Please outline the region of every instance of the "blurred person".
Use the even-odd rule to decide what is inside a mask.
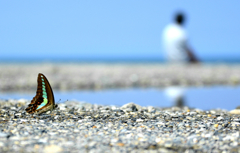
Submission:
[[[163,43],[168,62],[194,63],[198,63],[199,61],[195,55],[193,51],[191,51],[189,47],[187,42],[188,40],[187,34],[183,26],[185,19],[185,17],[183,13],[178,13],[175,15],[174,22],[173,24],[167,25],[163,32]]]
[[[163,43],[167,60],[168,62],[175,63],[198,63],[199,61],[192,50],[189,48],[188,43],[188,37],[186,32],[183,26],[185,21],[185,17],[183,13],[177,13],[174,18],[174,22],[169,25],[167,25],[163,32]],[[171,86],[173,87],[168,87],[165,89],[165,93],[168,98],[173,102],[175,106],[180,107],[184,107],[182,106],[186,105],[184,96],[186,91],[184,88],[177,86]]]

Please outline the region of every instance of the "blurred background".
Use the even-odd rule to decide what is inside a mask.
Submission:
[[[56,92],[55,98],[64,101],[68,99],[104,104],[116,104],[121,105],[132,101],[139,104],[166,107],[174,105],[173,98],[169,98],[175,90],[169,92],[165,87],[178,86],[182,94],[188,106],[204,109],[216,108],[233,109],[240,103],[239,93],[240,43],[240,31],[239,8],[240,2],[236,0],[230,2],[213,0],[209,1],[160,1],[154,0],[150,1],[138,0],[126,1],[128,0],[114,1],[107,0],[97,1],[64,1],[60,0],[46,1],[0,1],[0,75],[1,91],[0,98],[26,98],[30,99],[35,95],[37,73],[40,72],[45,74]],[[174,16],[177,11],[182,11],[186,16],[184,27],[188,35],[188,43],[202,63],[191,67],[191,71],[187,65],[177,66],[177,72],[172,65],[168,63],[165,57],[162,40],[163,29],[174,20]],[[120,73],[125,74],[129,65],[134,67],[131,72],[128,72],[116,81]],[[92,81],[79,81],[80,77],[92,78]],[[67,63],[69,68],[73,64],[72,72],[65,69]],[[95,65],[100,65],[101,71],[96,72]],[[193,81],[200,73],[204,76]],[[31,94],[18,94],[27,91]],[[80,76],[76,71],[84,73]],[[108,84],[101,83],[103,79]],[[68,86],[70,80],[73,86]],[[178,76],[180,70],[182,78]],[[88,70],[84,70],[87,64]],[[145,70],[147,74],[142,74]],[[166,83],[161,83],[163,79]],[[139,70],[134,72],[135,68]],[[112,65],[117,65],[117,68]]]
[[[0,16],[1,20],[0,29],[1,60],[69,60],[133,60],[162,61],[164,58],[161,43],[162,32],[165,26],[172,22],[175,12],[181,10],[185,12],[186,16],[186,28],[189,34],[191,46],[196,50],[196,52],[203,61],[240,61],[239,51],[240,47],[240,23],[239,16],[240,12],[239,7],[240,2],[236,0],[231,2],[214,0],[210,2],[205,0],[199,2],[179,1],[163,2],[155,0],[151,1],[138,0],[129,1],[125,0],[121,1],[112,1],[108,0],[98,1],[55,1],[16,1],[0,1]]]

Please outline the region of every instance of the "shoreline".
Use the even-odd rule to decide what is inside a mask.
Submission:
[[[239,150],[240,138],[240,119],[239,115],[234,115],[232,111],[216,109],[205,111],[198,109],[185,107],[181,108],[177,107],[162,108],[149,106],[143,107],[133,103],[126,104],[120,107],[118,106],[100,105],[70,101],[58,104],[59,107],[51,112],[47,112],[40,115],[31,115],[26,113],[25,110],[30,101],[23,100],[10,100],[0,101],[0,130],[0,152],[94,152],[190,152],[236,152]]]
[[[6,92],[31,91],[36,90],[38,73],[43,73],[48,79],[54,91],[55,90],[61,91],[78,90],[91,90],[135,88],[162,88],[172,86],[183,86],[187,87],[192,86],[228,85],[233,86],[240,84],[240,65],[178,65],[156,64],[58,64],[44,63],[42,64],[12,64],[0,65],[0,69],[1,73],[0,78],[0,92]]]

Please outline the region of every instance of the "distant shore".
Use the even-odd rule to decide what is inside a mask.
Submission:
[[[64,64],[54,63],[56,64],[48,63],[36,64],[0,64],[0,92],[9,92],[13,91],[15,92],[22,91],[20,92],[36,90],[37,84],[37,77],[38,73],[43,73],[48,79],[53,89],[62,91],[67,90],[98,90],[112,88],[129,88],[142,87],[140,88],[152,87],[161,88],[169,86],[198,86],[221,85],[236,85],[240,84],[240,65],[177,65],[155,64],[82,64]]]
[[[40,115],[26,113],[25,109],[30,102],[22,99],[20,100],[0,100],[0,152],[66,152],[150,152],[237,152],[240,148],[239,146],[240,140],[239,134],[240,126],[239,110],[235,113],[220,109],[205,111],[198,109],[185,107],[181,108],[177,107],[161,108],[149,106],[143,107],[133,103],[126,104],[120,107],[111,105],[107,106],[78,102],[69,101],[64,103],[58,104],[57,108],[51,112],[47,112]]]

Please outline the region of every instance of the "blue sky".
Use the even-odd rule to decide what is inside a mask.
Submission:
[[[236,57],[240,56],[240,20],[239,16],[240,12],[240,1],[234,0],[230,1],[216,0],[206,1],[208,0],[194,1],[184,0],[180,1],[176,0],[171,1],[147,0],[96,0],[88,1],[84,0],[80,1],[53,0],[49,1],[45,0],[37,0],[33,1],[21,0],[23,1],[13,0],[10,1],[0,0],[0,40],[1,58],[41,58],[45,59],[58,58],[130,58],[134,57],[139,58],[163,58],[163,50],[161,44],[161,37],[163,28],[168,24],[172,22],[173,15],[176,11],[181,10],[185,12],[187,16],[186,28],[190,37],[190,45],[201,59],[212,56],[217,56],[221,57],[230,56]]]

